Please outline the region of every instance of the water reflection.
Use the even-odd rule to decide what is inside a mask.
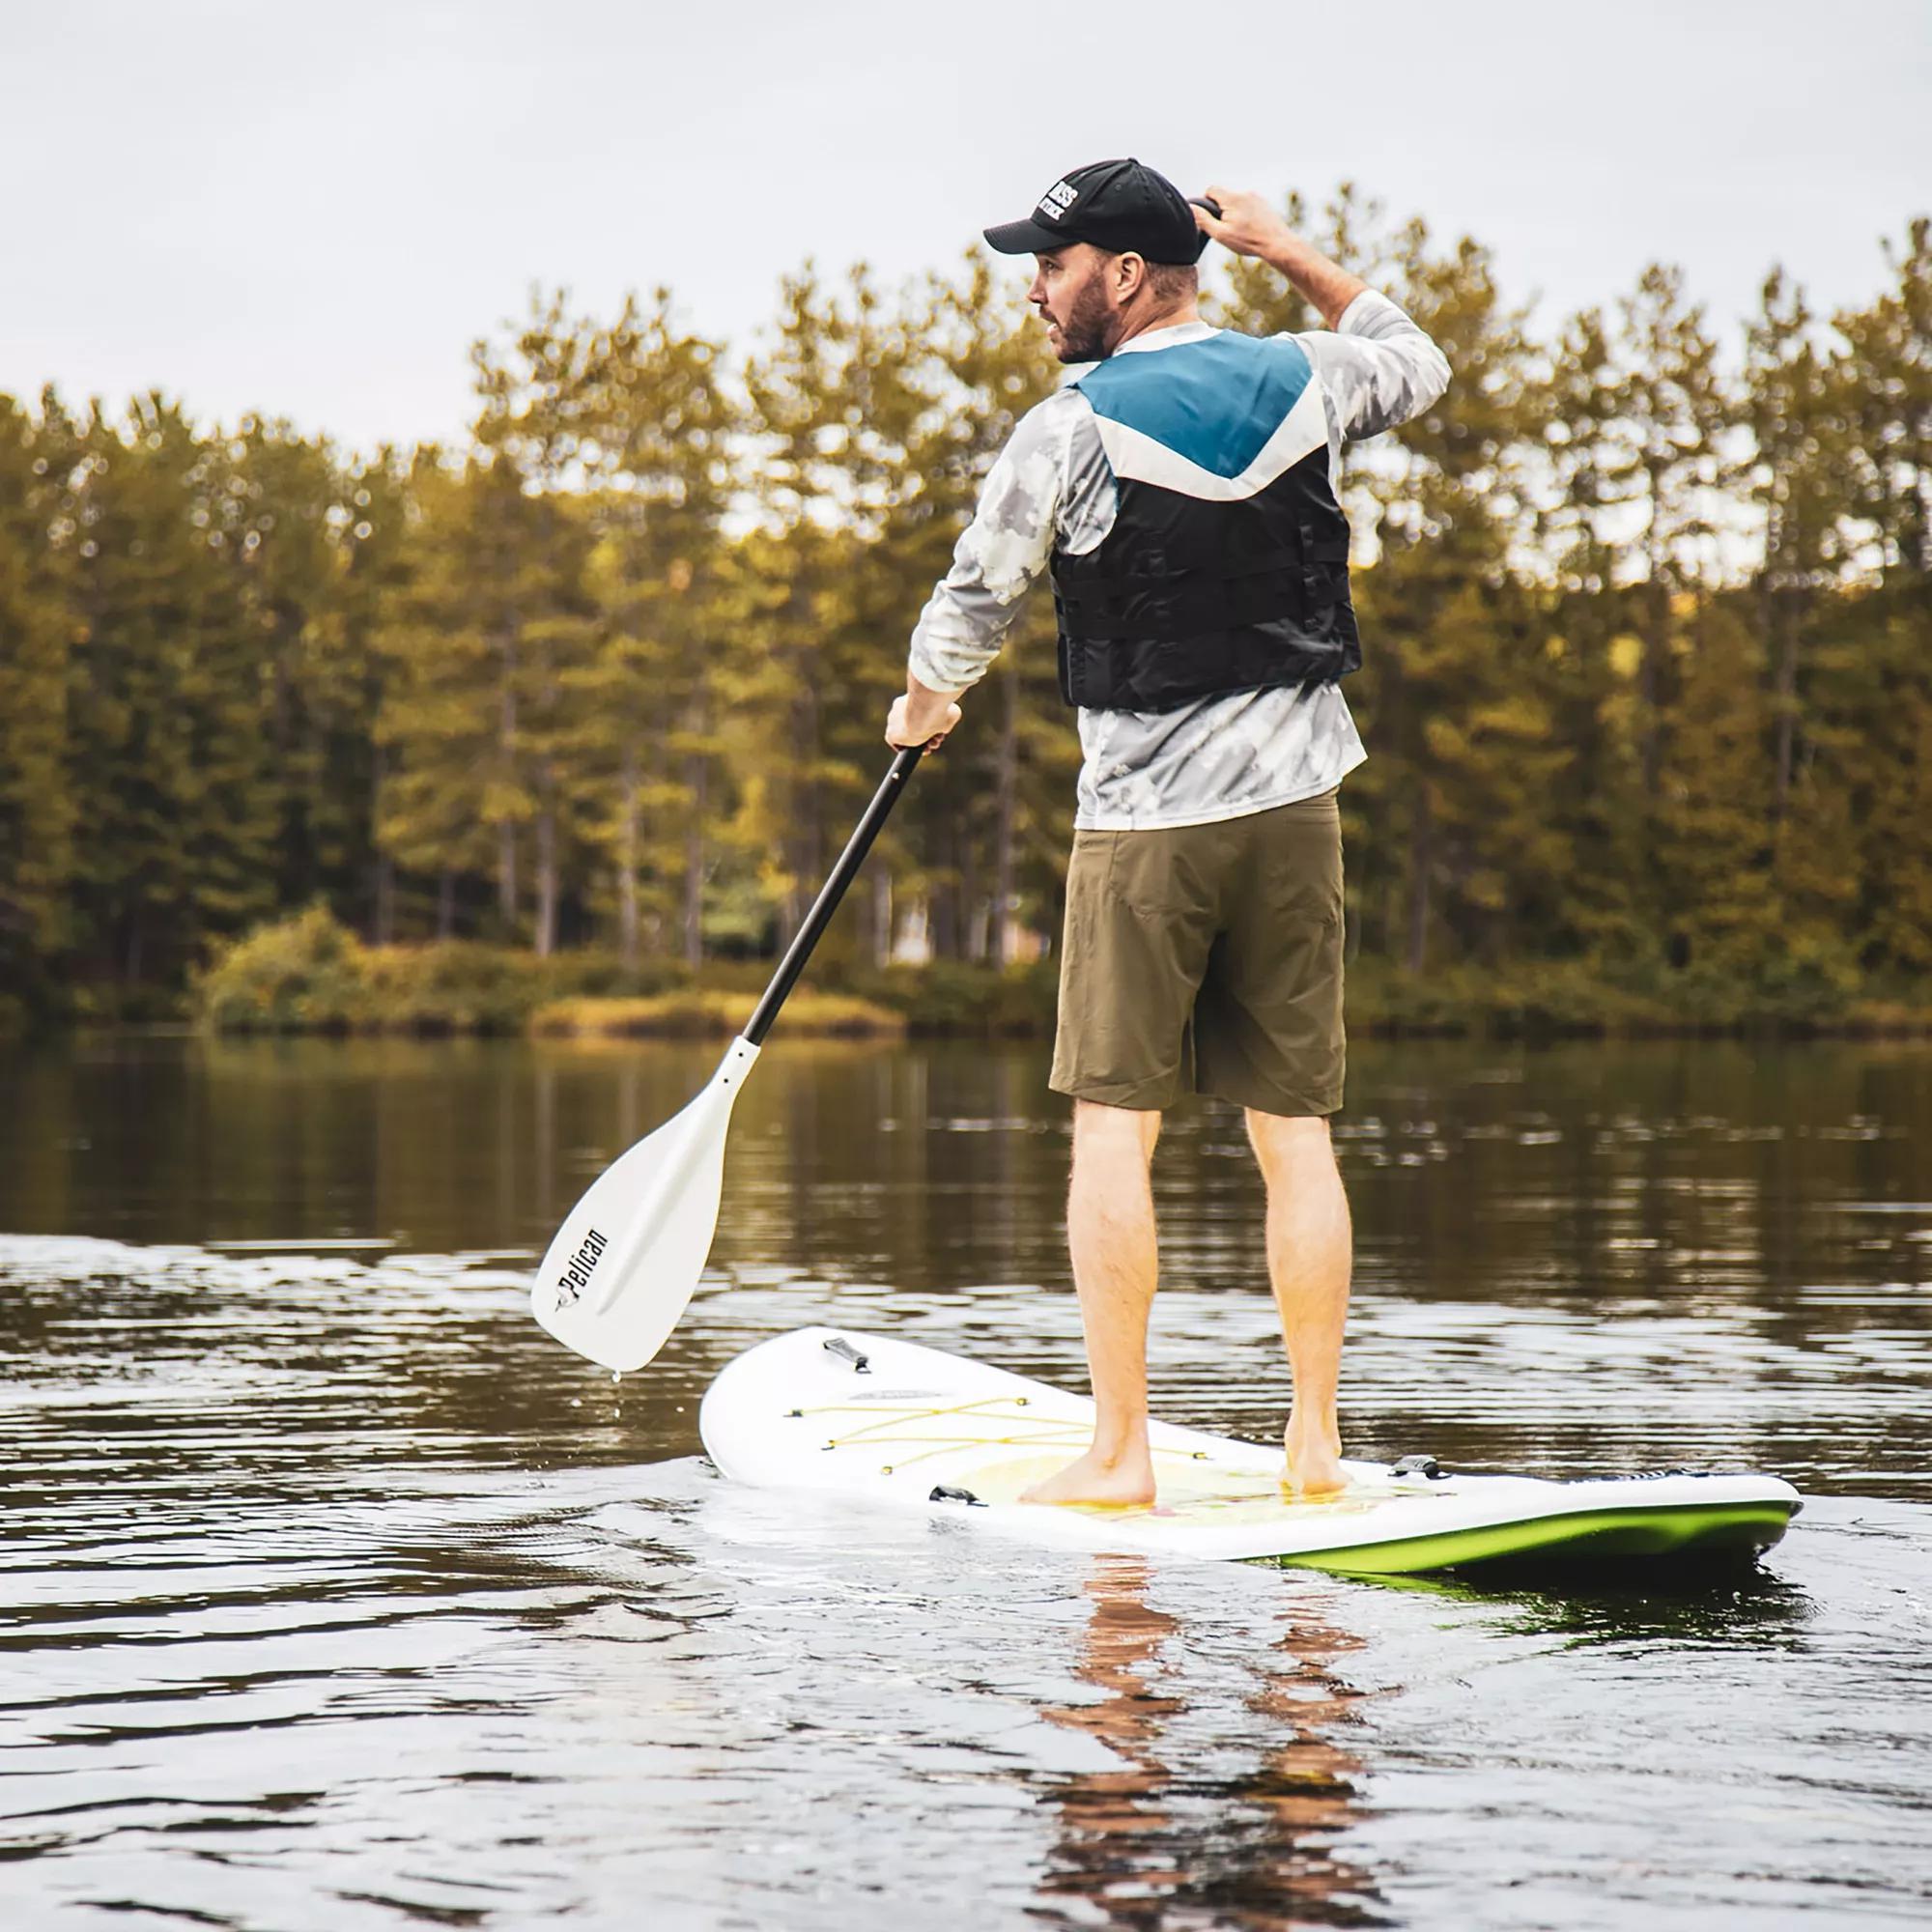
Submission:
[[[1384,1587],[1450,1604],[1494,1607],[1502,1613],[1493,1627],[1520,1634],[1609,1645],[1705,1645],[1732,1649],[1761,1648],[1797,1650],[1805,1643],[1816,1607],[1807,1591],[1759,1562],[1741,1568],[1728,1562],[1658,1577],[1637,1574],[1606,1577],[1601,1571],[1496,1564],[1467,1575],[1383,1578]]]
[[[1042,1890],[1048,1897],[1070,1893],[1107,1909],[1110,1922],[1140,1925],[1186,1880],[1175,1867],[1168,1833],[1173,1822],[1160,1804],[1172,1777],[1158,1751],[1160,1719],[1180,1708],[1179,1699],[1158,1696],[1150,1685],[1161,1646],[1179,1627],[1178,1621],[1146,1605],[1147,1565],[1132,1558],[1100,1559],[1085,1589],[1092,1605],[1073,1674],[1101,1693],[1094,1702],[1045,1707],[1047,1720],[1100,1743],[1122,1769],[1091,1772],[1069,1778],[1055,1796],[1062,1831]]]
[[[1361,1694],[1342,1680],[1336,1663],[1362,1641],[1313,1618],[1293,1618],[1257,1659],[1246,1708],[1264,1721],[1260,1763],[1247,1771],[1205,1773],[1175,1722],[1186,1710],[1185,1696],[1162,1692],[1162,1651],[1186,1642],[1185,1620],[1149,1605],[1150,1565],[1139,1557],[1099,1558],[1083,1590],[1091,1605],[1074,1675],[1100,1693],[1094,1701],[1046,1707],[1045,1719],[1103,1746],[1119,1766],[1072,1775],[1052,1795],[1062,1822],[1036,1915],[1047,1923],[1103,1923],[1140,1931],[1172,1923],[1203,1922],[1264,1932],[1299,1925],[1367,1923],[1375,1894],[1372,1878],[1336,1854],[1333,1841],[1350,1825],[1363,1765],[1337,1741]],[[1075,1917],[1063,1908],[1074,1898],[1094,1910]],[[1193,1817],[1177,1814],[1176,1801],[1183,1794]]]

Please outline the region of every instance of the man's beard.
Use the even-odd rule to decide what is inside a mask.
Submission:
[[[1091,281],[1077,291],[1064,314],[1055,317],[1060,327],[1056,352],[1063,364],[1103,359],[1112,353],[1115,341],[1113,326],[1114,317],[1100,289]]]

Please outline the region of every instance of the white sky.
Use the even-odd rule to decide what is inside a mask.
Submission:
[[[72,400],[160,385],[205,417],[277,412],[355,445],[459,435],[469,413],[467,345],[523,307],[531,281],[568,284],[582,306],[608,313],[627,288],[669,283],[690,322],[740,344],[774,312],[777,277],[810,254],[836,270],[863,255],[890,277],[953,260],[986,222],[1019,216],[1069,166],[1132,152],[1196,191],[1209,181],[1322,195],[1341,178],[1496,249],[1506,289],[1544,297],[1541,319],[1621,292],[1649,259],[1675,260],[1728,330],[1776,259],[1807,283],[1819,307],[1868,298],[1884,275],[1878,242],[1932,207],[1932,0],[1627,0],[1607,7],[1550,0],[1251,0],[1050,8],[989,0],[932,6],[766,0],[0,0],[1,390],[31,394],[51,380]]]

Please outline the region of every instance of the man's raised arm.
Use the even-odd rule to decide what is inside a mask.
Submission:
[[[1196,226],[1236,254],[1262,260],[1281,273],[1319,312],[1332,329],[1351,303],[1369,285],[1321,254],[1292,230],[1283,216],[1259,193],[1212,185],[1206,196],[1222,209],[1218,218],[1194,202]]]
[[[1450,383],[1450,366],[1435,343],[1399,305],[1304,242],[1262,194],[1214,186],[1207,194],[1223,209],[1218,219],[1195,205],[1196,224],[1234,252],[1268,263],[1319,311],[1332,333],[1310,331],[1295,336],[1317,365],[1335,409],[1340,435],[1350,440],[1366,439],[1415,417],[1440,398]]]

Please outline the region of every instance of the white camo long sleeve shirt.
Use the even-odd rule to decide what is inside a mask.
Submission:
[[[1084,753],[1074,823],[1083,830],[1135,830],[1201,824],[1264,810],[1327,791],[1367,755],[1339,684],[1323,683],[1216,696],[1162,714],[1081,709],[1078,724]],[[1089,400],[1071,386],[1059,389],[1021,419],[983,485],[973,521],[957,542],[952,570],[936,588],[913,633],[908,667],[920,681],[936,690],[962,691],[985,676],[1028,590],[1046,572],[1055,545],[1083,555],[1103,541],[1115,522],[1116,486]],[[1400,425],[1432,406],[1447,388],[1450,371],[1437,347],[1395,302],[1367,290],[1347,308],[1335,329],[1297,333],[1324,396],[1331,477],[1338,482],[1342,444]],[[1131,337],[1115,354],[1154,353],[1215,333],[1204,323],[1187,323]]]

